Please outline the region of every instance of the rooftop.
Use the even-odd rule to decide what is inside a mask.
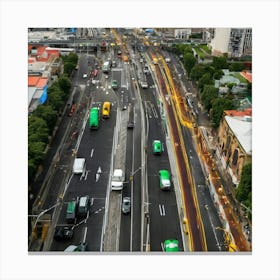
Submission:
[[[240,144],[243,148],[247,154],[251,155],[252,153],[252,124],[251,117],[247,116],[237,116],[233,117],[228,115],[224,117],[226,121],[238,140]]]

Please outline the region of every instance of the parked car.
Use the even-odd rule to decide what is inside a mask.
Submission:
[[[71,239],[73,236],[73,229],[71,227],[65,226],[57,226],[55,230],[54,238],[56,241],[60,241],[66,239]]]
[[[122,210],[123,214],[127,214],[130,213],[131,209],[131,201],[130,197],[124,197],[122,203]]]

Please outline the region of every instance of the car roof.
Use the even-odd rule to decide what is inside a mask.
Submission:
[[[161,170],[159,171],[160,175],[161,176],[167,178],[169,178],[169,171],[167,170]]]
[[[168,239],[164,241],[164,246],[167,252],[168,251],[178,251],[178,242],[179,244],[178,240],[174,239]]]
[[[67,209],[67,213],[71,213],[75,211],[76,202],[74,201],[70,201],[69,203],[68,201]]]
[[[85,197],[81,197],[80,200],[79,205],[81,206],[85,206],[88,199],[88,196],[83,196]]]

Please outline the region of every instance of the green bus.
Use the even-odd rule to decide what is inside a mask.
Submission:
[[[163,190],[169,190],[171,187],[170,174],[168,170],[161,170],[159,171],[160,183],[160,188]]]
[[[95,107],[93,107],[92,109],[91,107],[89,121],[90,129],[98,129],[99,125],[99,108]]]
[[[165,240],[164,243],[164,251],[167,252],[177,252],[179,251],[178,240],[174,239],[167,239],[169,240]]]

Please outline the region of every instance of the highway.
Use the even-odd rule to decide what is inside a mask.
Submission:
[[[177,239],[179,243],[179,251],[223,251],[224,233],[215,229],[222,226],[208,189],[205,184],[205,178],[194,143],[192,130],[179,123],[182,118],[173,100],[174,92],[166,66],[160,62],[157,66],[152,63],[155,53],[145,51],[146,47],[142,47],[139,40],[136,45],[135,38],[127,41],[123,50],[131,57],[127,63],[117,56],[116,49],[111,46],[105,53],[99,50],[95,53],[79,54],[79,68],[72,80],[75,90],[71,100],[79,105],[73,116],[66,129],[61,148],[60,159],[48,184],[49,189],[44,202],[44,210],[59,202],[59,206],[49,213],[52,215],[52,223],[43,251],[63,251],[71,244],[87,243],[87,251],[100,252],[139,252],[143,251],[160,252],[164,251],[163,244],[166,239]],[[90,196],[90,207],[86,217],[76,219],[72,225],[66,222],[66,212],[67,202],[85,195]],[[100,118],[100,126],[96,131],[89,128],[89,111],[91,107],[99,107],[101,112],[102,105],[106,100],[112,103],[110,119]],[[124,188],[120,191],[111,191],[111,176],[114,168],[120,166],[125,170]],[[61,226],[71,226],[74,232],[73,239],[57,241],[53,239],[55,228]],[[160,169],[168,169],[171,175],[171,189],[167,191],[161,190],[159,184],[159,173]],[[83,175],[73,175],[72,168],[75,157],[86,158],[86,169]],[[127,196],[131,198],[131,212],[125,216],[121,211],[122,198]],[[163,151],[161,155],[154,155],[152,149],[152,140],[160,140],[163,144]],[[102,63],[109,59],[117,64],[107,73],[102,73]],[[133,111],[135,127],[131,129],[126,128],[131,110]],[[171,56],[174,66],[173,73],[183,72],[178,61]],[[118,82],[117,90],[111,88],[112,79]],[[141,88],[141,81],[148,82],[148,88]],[[119,35],[115,42],[124,45]],[[144,65],[149,67],[148,73],[143,73]],[[95,78],[92,73],[96,68],[99,72]],[[187,83],[187,89],[192,87]]]

